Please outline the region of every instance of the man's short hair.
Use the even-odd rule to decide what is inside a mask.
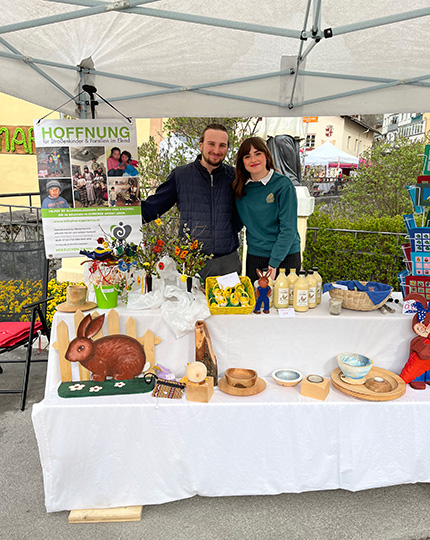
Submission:
[[[208,130],[217,130],[222,131],[226,133],[228,138],[228,147],[230,144],[229,135],[227,130],[225,126],[221,124],[217,123],[213,123],[206,126],[201,135],[199,142],[202,143],[204,142],[205,134]]]

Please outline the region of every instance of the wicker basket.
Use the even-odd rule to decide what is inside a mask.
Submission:
[[[362,311],[372,311],[377,309],[386,303],[387,300],[391,293],[392,289],[387,290],[387,294],[383,301],[378,304],[374,304],[366,292],[360,291],[354,291],[334,288],[329,290],[330,297],[342,300],[342,307],[353,310]],[[359,282],[366,286],[367,282]]]
[[[256,301],[255,298],[254,289],[250,280],[248,276],[240,276],[240,281],[244,284],[246,292],[248,293],[250,300],[250,305],[245,307],[241,306],[235,307],[226,307],[216,306],[214,307],[210,305],[209,297],[209,293],[212,288],[215,284],[217,279],[216,277],[208,277],[206,280],[206,298],[211,314],[215,315],[222,314],[228,315],[229,314],[250,314],[254,309]]]

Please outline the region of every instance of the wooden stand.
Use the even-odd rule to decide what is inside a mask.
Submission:
[[[187,388],[186,397],[188,401],[192,401],[196,402],[207,403],[209,402],[214,392],[214,381],[213,377],[207,377],[205,380],[199,383],[191,382],[187,382]]]
[[[329,392],[330,388],[330,383],[328,379],[315,375],[310,375],[304,379],[301,384],[301,395],[312,398],[320,400],[325,400]]]
[[[140,521],[141,519],[142,506],[131,506],[127,507],[110,508],[94,509],[72,510],[69,515],[68,523],[94,523],[105,522],[136,521]]]

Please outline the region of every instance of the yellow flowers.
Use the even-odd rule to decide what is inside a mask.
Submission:
[[[163,223],[161,219],[159,218],[158,218],[155,220],[154,221],[157,226],[161,226]]]

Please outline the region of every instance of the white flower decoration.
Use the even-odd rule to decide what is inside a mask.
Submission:
[[[76,385],[69,386],[69,390],[72,391],[78,391],[82,390],[85,386],[84,384],[74,384]]]
[[[90,392],[97,392],[103,389],[102,388],[101,386],[94,386],[89,389]]]
[[[125,383],[123,382],[116,382],[114,385],[114,387],[121,388],[125,386]]]

